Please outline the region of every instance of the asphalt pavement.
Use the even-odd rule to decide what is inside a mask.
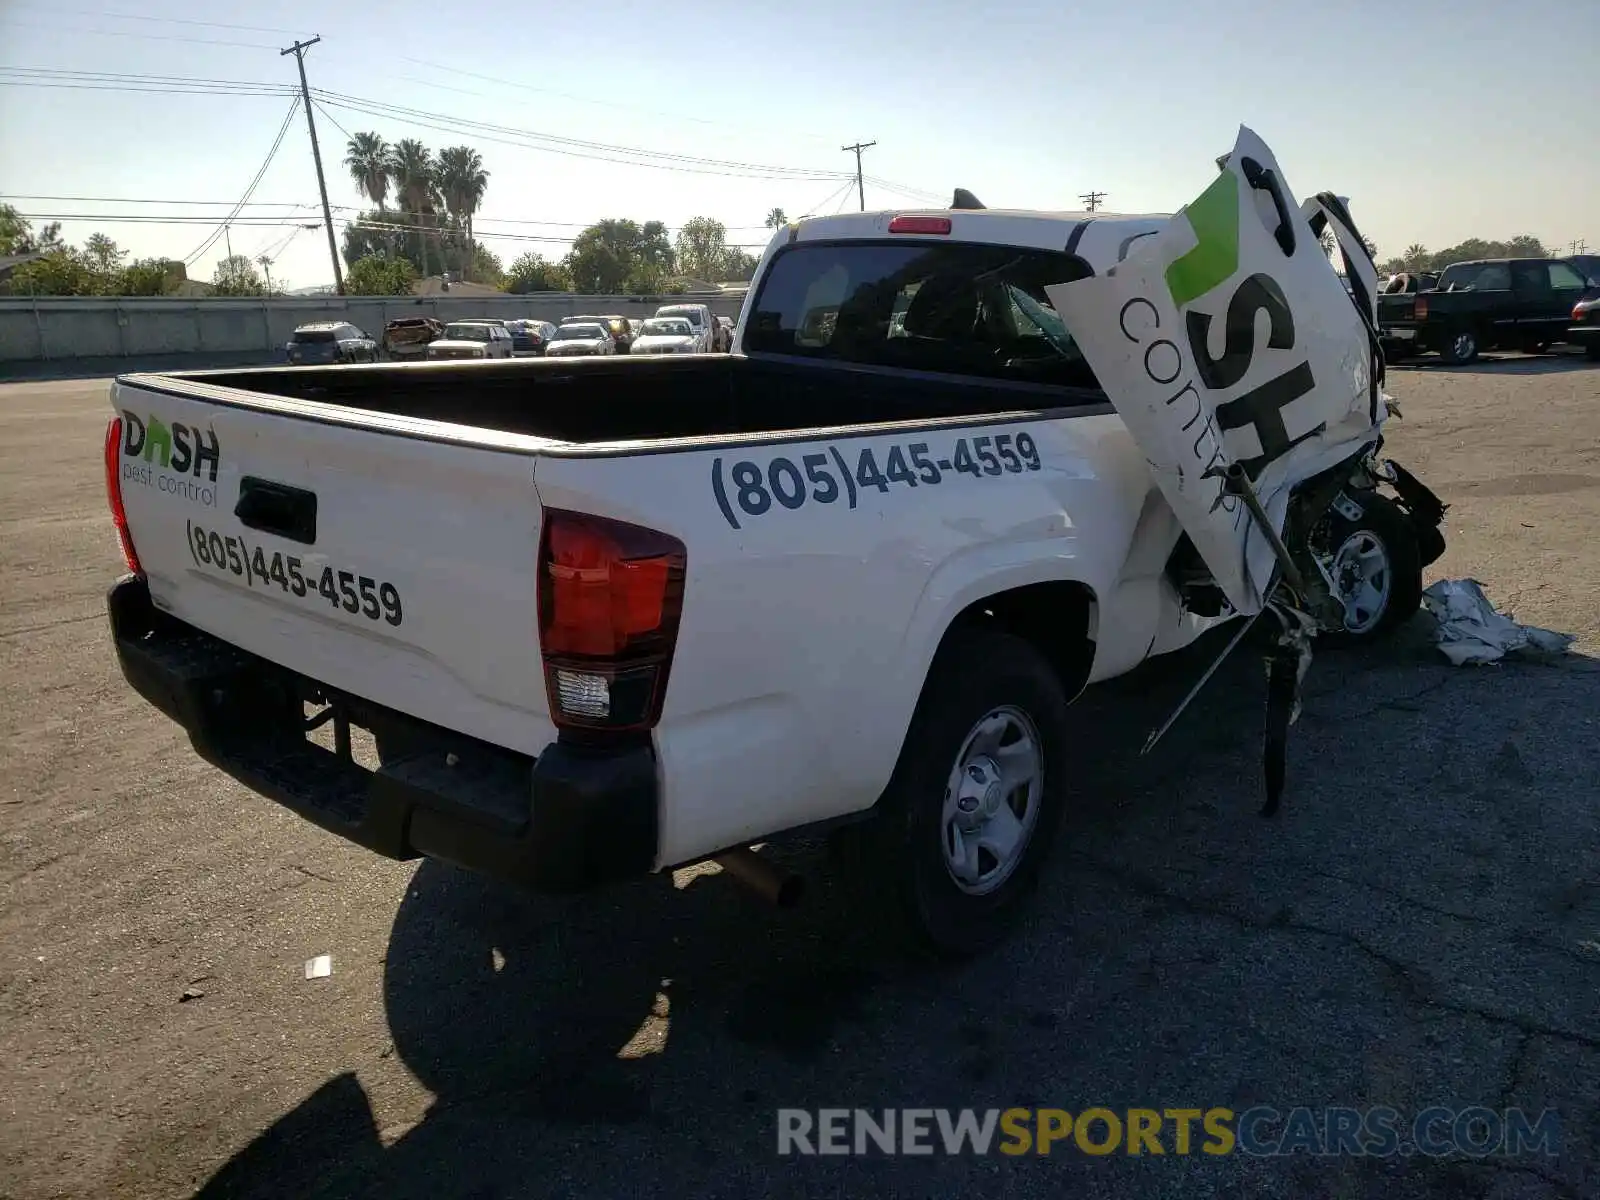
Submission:
[[[294,818],[200,763],[177,728],[136,698],[116,672],[102,600],[119,567],[100,477],[105,380],[0,385],[0,728],[0,1194],[8,1197],[339,1196],[1238,1196],[1522,1198],[1600,1196],[1600,379],[1600,369],[1570,358],[1509,359],[1461,368],[1395,370],[1390,387],[1404,406],[1389,448],[1448,500],[1450,549],[1429,576],[1471,576],[1517,618],[1579,634],[1575,652],[1559,660],[1465,670],[1444,663],[1421,616],[1383,648],[1318,653],[1292,740],[1284,812],[1260,819],[1261,657],[1242,651],[1150,757],[1137,749],[1205,663],[1191,652],[1093,690],[1073,711],[1082,785],[1029,922],[1000,950],[966,966],[924,967],[892,954],[815,847],[792,852],[817,877],[809,903],[789,913],[767,910],[716,872],[685,873],[564,900],[531,899],[441,865],[382,862]],[[1235,1153],[1090,1154],[1065,1141],[1048,1156],[778,1156],[778,1108],[1252,1108],[1392,1107],[1404,1122],[1431,1105],[1557,1113],[1555,1153],[1266,1157]],[[332,976],[306,980],[305,960],[331,954]]]

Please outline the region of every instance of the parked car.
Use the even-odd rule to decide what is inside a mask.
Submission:
[[[1583,350],[1589,361],[1600,361],[1600,283],[1572,308],[1571,322],[1565,338],[1569,343]]]
[[[293,365],[324,365],[341,363],[376,362],[378,355],[377,343],[357,327],[345,322],[323,322],[306,324],[296,328],[286,347],[289,362]]]
[[[631,353],[639,355],[677,353],[694,353],[698,350],[699,339],[693,327],[686,318],[676,317],[669,318],[654,317],[643,320],[639,328],[639,335],[634,341]]]
[[[382,346],[385,356],[393,360],[419,360],[425,358],[428,345],[442,336],[445,325],[434,317],[410,317],[391,320],[386,324],[382,337]]]
[[[632,322],[627,318],[618,314],[600,315],[590,315],[580,314],[564,318],[561,324],[584,323],[595,323],[605,328],[611,336],[615,352],[625,354],[630,352],[636,332]]]
[[[549,322],[531,319],[507,320],[506,327],[512,338],[512,352],[515,357],[542,356],[557,327]]]
[[[607,327],[597,322],[564,322],[558,329],[546,349],[546,357],[594,356],[615,354],[617,350],[613,336]]]
[[[659,317],[681,317],[689,320],[695,330],[699,345],[699,352],[710,353],[714,345],[714,336],[713,327],[716,323],[707,305],[700,303],[681,303],[659,306],[655,315]]]
[[[734,340],[735,324],[731,318],[718,315],[716,319],[719,342],[716,348],[721,352],[731,352]]]
[[[1437,275],[1426,272],[1402,272],[1390,277],[1379,291],[1377,316],[1383,350],[1389,361],[1397,361],[1415,352],[1415,328],[1397,324],[1412,319],[1415,300],[1417,293],[1434,289],[1437,283]]]
[[[495,319],[479,319],[452,322],[445,327],[442,337],[427,346],[427,359],[432,360],[508,358],[512,356],[512,336],[502,321]]]
[[[1182,648],[1236,615],[1173,566],[1201,554],[1220,579],[1238,572],[1253,525],[1219,541],[1225,521],[1193,497],[1181,517],[1164,482],[1175,456],[1238,466],[1277,435],[1268,463],[1295,569],[1337,593],[1350,637],[1374,637],[1416,613],[1440,506],[1423,485],[1377,458],[1385,410],[1366,425],[1368,381],[1307,379],[1296,418],[1334,415],[1346,432],[1283,437],[1280,399],[1244,419],[1243,439],[1135,436],[1131,384],[1108,396],[1050,296],[1107,278],[1134,240],[1170,229],[1168,218],[956,211],[827,217],[779,231],[754,282],[738,355],[509,373],[382,367],[327,380],[251,371],[120,378],[105,442],[106,488],[128,573],[108,595],[112,643],[128,683],[186,730],[194,751],[248,787],[342,837],[394,859],[431,855],[538,890],[569,891],[717,857],[737,879],[771,881],[778,868],[749,845],[826,822],[852,848],[872,893],[860,908],[941,951],[967,954],[993,941],[1022,914],[1068,809],[1096,751],[1069,705],[1085,687]],[[1113,304],[1082,323],[1099,359],[1183,364],[1169,330]],[[1259,280],[1281,242],[1239,238],[1239,258],[1182,310],[1220,321]],[[1274,371],[1297,346],[1275,328],[1228,360],[1235,378]],[[1185,406],[1150,405],[1166,436],[1223,393],[1195,379]],[[150,458],[145,435],[159,424],[178,440],[208,437],[207,454]],[[181,502],[164,477],[210,466],[210,498]],[[1340,327],[1347,362],[1366,355],[1365,324],[1354,315]],[[332,749],[306,738],[308,700],[335,731]],[[353,758],[351,725],[373,732],[378,766]],[[1242,221],[1267,222],[1242,184],[1226,241]],[[562,329],[550,354],[567,341],[611,342],[591,323]],[[814,308],[831,307],[840,337],[814,342]],[[1275,668],[1269,707],[1287,725],[1289,706]],[[908,297],[901,338],[886,335],[898,298]],[[1295,268],[1313,269],[1316,252],[1301,235]],[[1316,776],[1363,766],[1320,761]]]
[[[1485,349],[1515,349],[1537,353],[1566,338],[1572,311],[1588,290],[1588,278],[1576,267],[1563,259],[1547,258],[1487,259],[1450,265],[1441,272],[1436,289],[1417,293],[1410,318],[1390,321],[1385,328],[1386,340],[1410,340],[1417,351],[1436,351],[1449,363],[1471,363]]]

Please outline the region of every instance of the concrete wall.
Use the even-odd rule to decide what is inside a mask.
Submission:
[[[547,294],[497,297],[310,297],[259,299],[93,298],[64,297],[48,298],[0,297],[0,364],[90,358],[136,358],[175,354],[217,355],[259,352],[265,361],[280,358],[295,326],[316,321],[347,320],[377,339],[388,319],[423,314],[445,320],[473,317],[534,318],[555,321],[580,313],[618,313],[632,318],[651,315],[661,303],[705,302],[715,314],[737,318],[743,297],[603,297]]]

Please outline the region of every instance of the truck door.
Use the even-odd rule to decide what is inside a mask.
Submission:
[[[1538,260],[1524,260],[1511,263],[1511,277],[1513,302],[1507,315],[1514,315],[1518,342],[1525,348],[1552,340],[1553,294],[1550,277],[1546,263]],[[1570,303],[1562,314],[1563,319],[1570,311]],[[1560,324],[1563,330],[1566,323],[1564,319]]]

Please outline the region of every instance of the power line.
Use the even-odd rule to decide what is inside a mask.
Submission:
[[[238,207],[238,201],[209,201],[184,198],[140,198],[126,197],[0,193],[0,200],[8,200],[149,205],[195,206],[232,209]],[[136,214],[74,213],[18,213],[28,219],[95,220],[119,221],[168,220]],[[591,228],[597,221],[565,221],[545,219],[488,217],[475,214],[474,221],[495,224],[532,225],[579,229]],[[313,206],[305,203],[251,201],[244,203],[244,208],[304,208]],[[270,222],[285,219],[290,214],[255,214],[234,218],[235,224],[251,221]],[[768,226],[759,223],[746,225],[724,224],[725,230],[740,231],[766,230]],[[223,218],[214,214],[171,219],[209,224]],[[353,205],[330,205],[334,212],[367,212],[370,207]],[[382,211],[385,215],[418,217],[426,215],[415,211],[389,208]],[[841,189],[835,187],[816,208],[824,207],[835,198]]]
[[[58,34],[125,37],[141,39],[258,49],[276,49],[269,44],[186,37],[175,35],[147,34],[131,31],[99,30],[37,24],[28,22],[9,22],[12,27],[39,29]]]
[[[55,212],[18,212],[18,216],[27,220],[61,221],[68,220],[99,221],[112,223],[187,224],[216,226],[220,229],[222,224],[271,226],[289,223],[299,224],[303,218],[297,218],[294,214],[219,216],[214,214],[185,216],[162,216],[145,214]]]
[[[617,101],[605,100],[517,82],[407,56],[401,56],[405,61],[433,69],[480,80],[537,94],[546,95],[581,103],[668,118],[672,120],[760,133],[770,135],[770,129],[764,129]],[[413,80],[428,86],[489,99],[494,97],[425,80]],[[799,135],[815,140],[827,140],[816,134],[804,133]]]
[[[862,151],[876,145],[876,141],[865,143],[857,143],[841,147],[843,152],[853,152],[855,156],[856,166],[855,176],[860,204],[860,210],[865,212],[864,191],[862,172]]]
[[[1079,199],[1085,203],[1086,211],[1093,212],[1098,211],[1100,203],[1105,199],[1107,193],[1100,191],[1092,191],[1088,193],[1080,194]]]
[[[465,132],[488,141],[521,148],[598,161],[702,174],[771,179],[854,179],[851,173],[717,159],[578,139],[411,108],[315,88],[319,109],[333,121],[328,105],[377,118],[395,120],[459,136]],[[172,91],[176,94],[215,91],[230,94],[293,94],[287,86],[260,82],[21,68],[0,68],[5,71],[29,77],[24,82],[0,80],[0,86],[83,87],[93,90]],[[904,195],[937,200],[933,193],[873,176],[863,176],[869,182]]]
[[[165,17],[154,17],[145,15],[99,11],[61,9],[50,6],[51,15],[69,15],[111,18],[116,20],[139,21],[225,29],[252,32],[297,34],[297,31],[279,28]]]
[[[315,94],[324,103],[364,115],[401,121],[454,134],[470,133],[485,140],[574,157],[694,173],[774,179],[822,179],[843,177],[842,172],[708,158],[568,137],[404,107],[318,89]]]
[[[313,101],[318,111],[322,113],[325,118],[348,140],[353,140],[353,135],[338,122],[320,101]]]
[[[260,168],[248,186],[235,208],[218,228],[184,260],[186,266],[195,262],[207,251],[226,230],[228,222],[237,218],[245,203],[249,201],[273,160],[282,143],[300,101],[296,98],[291,105]]]

